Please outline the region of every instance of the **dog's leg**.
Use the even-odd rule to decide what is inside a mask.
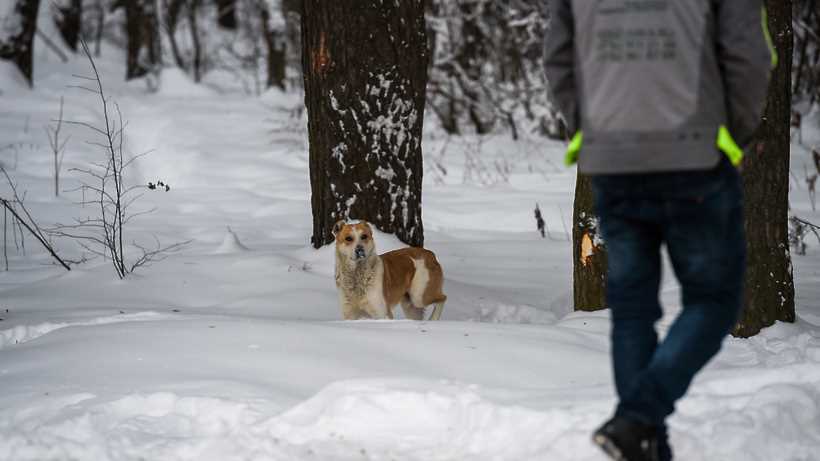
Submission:
[[[351,320],[368,319],[372,318],[371,314],[364,309],[358,304],[354,302],[349,302],[343,298],[340,298],[342,305],[342,316],[344,320]]]
[[[376,319],[394,319],[390,308],[388,308],[382,300],[374,303],[369,300],[362,302],[360,309],[367,314],[369,318]]]
[[[401,304],[405,318],[420,321],[424,319],[424,308],[418,308],[413,305],[409,297],[406,296],[402,299]]]
[[[342,316],[344,320],[355,320],[359,318],[358,311],[354,306],[347,302],[343,300],[342,303]]]
[[[433,321],[439,321],[442,314],[445,302],[439,302],[441,303],[436,303],[434,308],[428,320]]]
[[[354,308],[344,310],[343,315],[343,320],[351,320],[368,319],[372,317],[365,311]]]

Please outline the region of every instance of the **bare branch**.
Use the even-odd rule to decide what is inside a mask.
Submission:
[[[0,201],[7,211],[11,213],[18,221],[22,225],[34,236],[51,255],[54,259],[62,265],[66,270],[70,271],[71,269],[69,265],[62,259],[57,254],[52,246],[43,236],[34,222],[26,222],[17,212],[7,199],[0,198]],[[26,208],[20,202],[19,204],[23,210]],[[28,215],[27,210],[25,215]]]
[[[189,240],[172,244],[164,247],[162,247],[158,239],[154,236],[157,247],[154,249],[148,249],[134,242],[133,245],[141,250],[143,254],[130,268],[129,272],[133,272],[137,268],[149,265],[154,262],[164,260],[168,254],[179,251],[193,241]]]

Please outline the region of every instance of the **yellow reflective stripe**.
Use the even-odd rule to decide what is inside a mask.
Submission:
[[[716,143],[718,148],[728,157],[734,166],[739,166],[744,156],[743,150],[740,148],[731,135],[728,129],[725,125],[721,125],[719,129]]]
[[[771,36],[768,24],[768,15],[765,6],[762,6],[762,25],[764,36],[770,52],[771,56],[771,68],[774,69],[778,66],[779,58]]]
[[[743,151],[736,142],[725,125],[720,125],[716,142],[717,147],[728,157],[734,166],[739,166],[742,160],[744,155]],[[577,163],[578,157],[582,147],[583,141],[583,131],[578,131],[572,139],[568,147],[565,158],[565,165],[571,166]]]
[[[576,133],[570,142],[565,157],[565,162],[566,166],[571,166],[577,163],[579,154],[583,143],[583,132],[580,130],[576,132]]]

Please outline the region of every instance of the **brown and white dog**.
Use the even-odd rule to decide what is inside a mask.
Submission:
[[[340,220],[334,227],[336,250],[335,278],[339,296],[343,318],[349,320],[364,318],[382,319],[393,318],[393,308],[400,303],[407,319],[423,320],[425,307],[435,305],[429,320],[439,320],[447,297],[443,293],[443,272],[435,256],[431,251],[421,248],[404,248],[380,255],[376,252],[371,225],[363,221],[352,225]]]

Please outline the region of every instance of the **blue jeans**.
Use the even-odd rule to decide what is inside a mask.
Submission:
[[[675,402],[683,396],[695,375],[719,351],[722,341],[736,323],[741,308],[746,250],[741,179],[736,169],[725,158],[715,169],[707,171],[628,175],[603,175],[592,178],[596,207],[608,255],[607,303],[612,312],[612,358],[619,403],[616,414],[658,426],[665,440],[665,418],[673,412]],[[682,287],[682,311],[673,324],[663,342],[659,343],[654,324],[663,316],[659,300],[661,276],[660,248],[665,242],[675,273]]]

